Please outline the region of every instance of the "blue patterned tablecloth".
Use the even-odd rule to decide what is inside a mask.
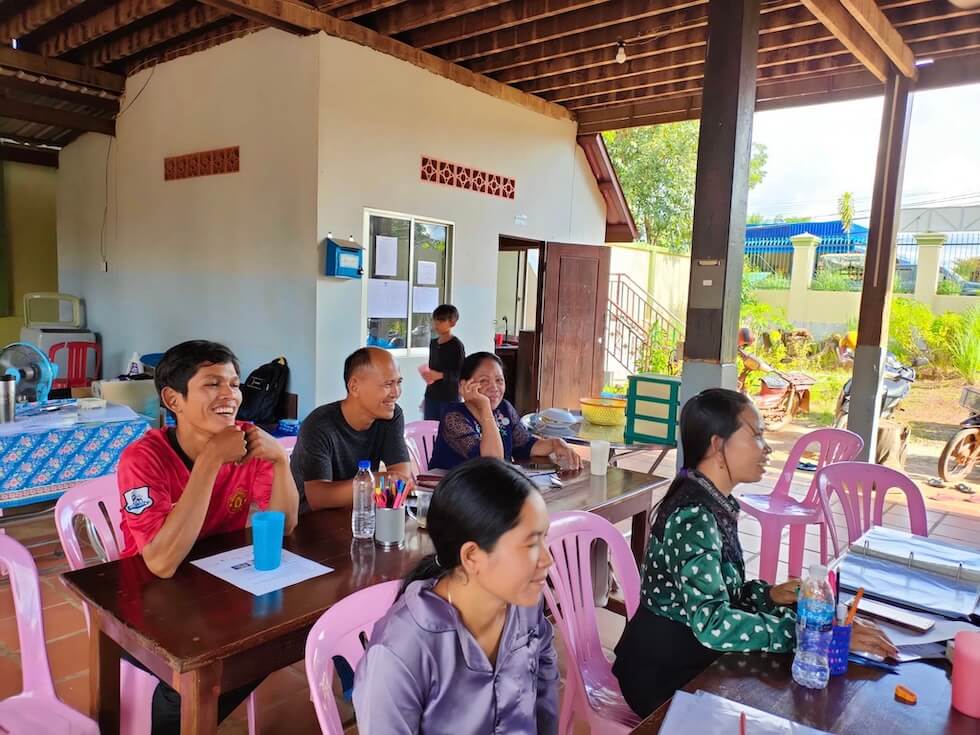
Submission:
[[[74,484],[114,472],[122,451],[150,427],[146,421],[140,419],[108,423],[86,424],[40,432],[0,436],[0,509],[55,499]]]

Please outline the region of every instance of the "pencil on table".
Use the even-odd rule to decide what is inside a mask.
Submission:
[[[853,622],[858,610],[859,603],[863,597],[865,591],[863,587],[860,587],[857,591],[851,603],[851,608],[845,621],[845,626],[850,626]]]

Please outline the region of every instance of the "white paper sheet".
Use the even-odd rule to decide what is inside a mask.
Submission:
[[[419,261],[417,265],[417,277],[416,281],[419,286],[433,286],[437,284],[437,263],[430,261]]]
[[[190,562],[195,566],[229,583],[255,595],[263,595],[333,571],[333,569],[300,556],[286,550],[282,550],[281,563],[277,569],[269,571],[256,571],[253,565],[253,546],[246,546]]]
[[[408,302],[408,283],[404,281],[399,281],[376,279],[368,279],[368,318],[394,318],[403,319],[407,318]]]
[[[398,247],[398,239],[395,237],[383,236],[377,235],[375,244],[374,276],[397,276]]]
[[[142,418],[127,406],[110,403],[103,409],[79,411],[77,405],[66,405],[58,410],[25,417],[19,417],[13,422],[0,424],[0,436],[39,433],[82,425],[101,424],[135,420]]]
[[[746,716],[746,731],[752,735],[827,735],[824,732],[700,690],[693,695],[681,690],[675,693],[660,731],[661,735],[690,735],[694,733],[739,733],[740,714],[744,712]]]
[[[435,287],[419,287],[417,286],[413,288],[413,313],[417,314],[424,313],[432,313],[439,305],[439,288]]]

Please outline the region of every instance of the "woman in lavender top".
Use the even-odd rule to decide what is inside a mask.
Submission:
[[[542,593],[552,559],[545,543],[549,524],[545,503],[523,473],[497,459],[479,458],[458,466],[443,479],[432,498],[428,516],[428,531],[435,549],[406,579],[398,600],[375,626],[367,651],[357,668],[353,698],[361,735],[497,733],[558,733],[558,669],[552,627],[543,612]]]

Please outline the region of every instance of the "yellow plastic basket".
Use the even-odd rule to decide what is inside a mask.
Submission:
[[[627,401],[623,399],[593,398],[580,398],[581,413],[586,421],[593,424],[603,426],[615,426],[624,425],[626,421],[626,409]]]

